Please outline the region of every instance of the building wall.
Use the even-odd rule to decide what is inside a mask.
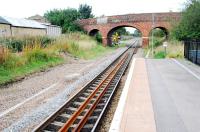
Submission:
[[[0,37],[4,37],[11,36],[11,32],[10,25],[8,24],[1,24],[0,22]]]
[[[50,36],[57,36],[61,35],[61,31],[62,32],[60,27],[56,26],[49,25],[45,25],[47,29],[47,35]]]
[[[30,28],[16,27],[11,27],[12,31],[12,35],[15,36],[24,36],[28,35],[33,36],[42,36],[46,35],[46,29],[38,29]]]

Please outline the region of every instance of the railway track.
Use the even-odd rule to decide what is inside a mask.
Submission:
[[[75,131],[95,131],[96,128],[112,96],[119,82],[129,63],[133,55],[137,52],[137,48],[132,48],[130,47],[108,67],[101,73],[85,86],[65,104],[45,121],[37,127],[34,131],[38,132],[42,132],[42,131],[46,132],[53,131],[65,132],[70,131],[68,132]]]

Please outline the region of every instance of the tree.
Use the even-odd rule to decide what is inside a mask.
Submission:
[[[140,31],[136,29],[133,34],[133,36],[137,37],[141,37],[142,36]]]
[[[119,33],[117,34],[121,35],[129,35],[130,34],[126,29],[125,27],[122,27],[120,28],[116,30],[115,30],[113,34]]]
[[[92,13],[92,7],[86,4],[81,4],[79,7],[78,11],[80,14],[80,19],[82,19],[93,18],[94,16]]]
[[[80,28],[75,22],[80,16],[79,12],[76,9],[70,8],[66,9],[60,10],[57,9],[51,10],[45,13],[44,16],[47,20],[51,22],[52,24],[57,25],[62,27],[62,31],[63,33],[67,32],[80,30]]]
[[[153,35],[156,37],[164,37],[166,35],[164,31],[165,30],[163,30],[159,28],[156,28],[152,30],[153,32]],[[152,31],[151,33],[150,36],[152,33]]]
[[[85,4],[81,4],[78,10],[73,8],[69,8],[60,10],[56,9],[48,11],[44,14],[44,16],[47,20],[51,22],[51,24],[57,25],[62,27],[62,32],[64,33],[74,31],[81,31],[81,29],[77,23],[76,24],[76,20],[81,19],[89,18],[94,17],[92,14],[92,7]]]
[[[189,39],[199,39],[200,37],[200,0],[191,0],[186,4],[185,8],[182,13],[181,21],[175,26],[173,31],[172,32],[173,36],[180,40]]]

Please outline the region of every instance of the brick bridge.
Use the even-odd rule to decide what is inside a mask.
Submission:
[[[106,45],[110,44],[111,40],[112,33],[116,30],[121,27],[132,27],[138,29],[142,34],[143,43],[143,47],[148,45],[149,41],[149,36],[152,29],[159,28],[165,31],[167,37],[169,30],[170,30],[172,26],[171,27],[172,22],[177,21],[180,19],[180,13],[176,12],[169,12],[167,13],[151,13],[131,14],[124,15],[108,16],[98,18],[84,19],[83,19],[78,22],[88,34],[92,36],[99,32],[101,33],[102,37],[103,44],[106,46]],[[154,17],[154,27],[152,20]]]

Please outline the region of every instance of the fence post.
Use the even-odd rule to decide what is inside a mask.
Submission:
[[[199,45],[199,41],[197,41],[196,46],[196,64],[198,64],[198,51]]]
[[[195,40],[196,48],[196,54],[195,63],[197,64],[198,51],[198,42],[199,41]]]
[[[186,59],[186,42],[184,41],[183,40],[184,44],[184,56]]]

